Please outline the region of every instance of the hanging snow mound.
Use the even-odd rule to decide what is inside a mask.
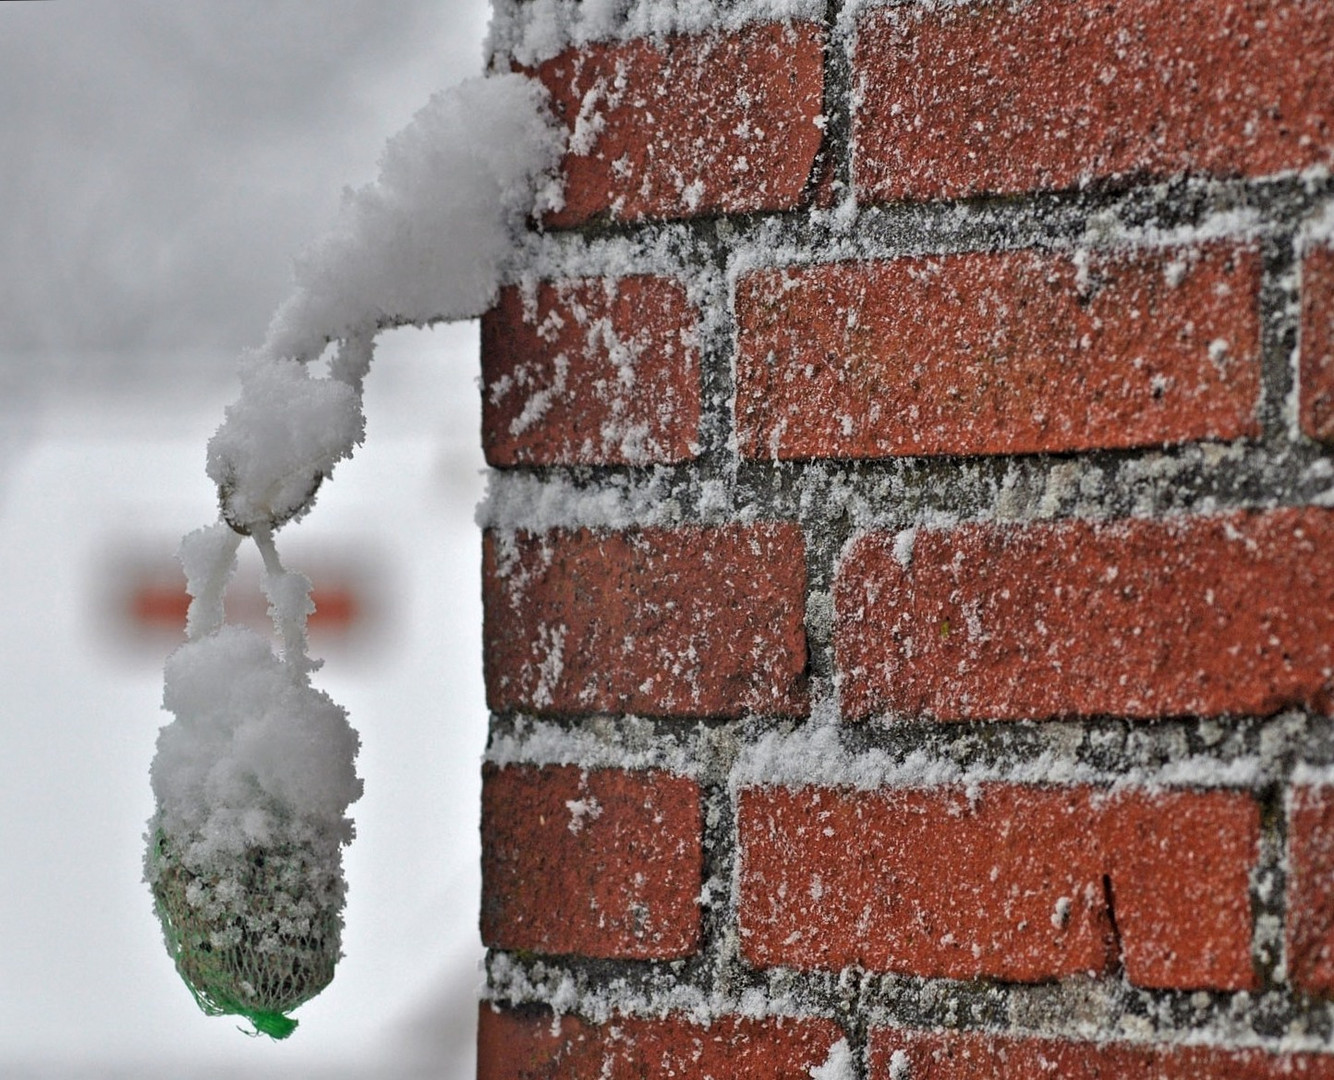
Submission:
[[[291,669],[274,655],[267,641],[251,630],[228,625],[211,635],[183,645],[168,658],[165,671],[164,705],[176,718],[160,731],[150,776],[162,827],[174,835],[198,834],[189,852],[205,859],[215,851],[234,852],[275,837],[276,831],[291,825],[350,841],[350,824],[343,815],[363,789],[353,766],[360,742],[343,709],[309,683],[293,677]]]
[[[145,868],[170,956],[204,1011],[247,1016],[259,1031],[282,1039],[297,1025],[285,1015],[329,985],[340,954],[345,890],[340,849],[353,836],[346,810],[363,789],[353,767],[359,742],[343,710],[276,657],[265,640],[248,629],[227,626],[177,649],[167,663],[164,703],[176,718],[160,731],[151,777],[158,809],[149,823]]]
[[[547,91],[536,80],[515,74],[472,79],[433,96],[406,128],[387,142],[376,183],[347,192],[334,230],[296,263],[296,293],[275,313],[263,351],[269,356],[307,358],[318,355],[326,341],[368,327],[478,317],[494,302],[505,263],[526,217],[561,205],[560,186],[554,175],[565,147],[565,133],[550,116]]]
[[[209,444],[207,472],[218,486],[222,515],[236,531],[248,534],[258,527],[277,528],[309,511],[321,482],[363,439],[361,392],[378,328],[479,316],[495,302],[505,264],[528,217],[561,205],[560,182],[555,178],[566,134],[550,116],[545,87],[523,75],[504,75],[471,80],[433,96],[408,127],[387,142],[376,183],[346,194],[335,228],[297,262],[295,293],[275,312],[264,347],[242,358],[242,394]],[[341,343],[326,377],[311,377],[304,367],[334,339]]]

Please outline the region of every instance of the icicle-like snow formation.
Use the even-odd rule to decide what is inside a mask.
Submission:
[[[313,610],[308,579],[282,567],[272,533],[307,513],[323,480],[363,439],[362,389],[378,329],[479,315],[494,301],[516,232],[528,216],[559,204],[555,173],[565,138],[549,117],[541,86],[518,74],[469,81],[434,97],[386,147],[377,183],[347,195],[335,229],[297,265],[297,289],[273,318],[265,345],[241,358],[241,393],[208,446],[207,472],[218,488],[222,521],[185,536],[179,552],[191,598],[186,643],[166,661],[164,705],[176,718],[161,730],[150,775],[157,806],[148,826],[145,868],[170,955],[203,1010],[248,1017],[258,1031],[283,1039],[297,1026],[287,1014],[329,984],[340,952],[345,891],[340,851],[354,836],[347,810],[363,791],[354,764],[360,742],[343,709],[310,683],[318,664],[307,656],[306,619]],[[264,560],[264,587],[282,652],[251,630],[226,625],[223,598],[243,535],[253,538]],[[327,376],[315,376],[306,365],[337,341]]]

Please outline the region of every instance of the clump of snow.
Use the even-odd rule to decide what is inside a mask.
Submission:
[[[893,554],[896,561],[902,568],[907,569],[911,567],[913,551],[917,533],[917,528],[901,529],[895,536],[893,547]]]
[[[335,378],[313,378],[305,365],[294,360],[250,356],[241,361],[241,397],[226,410],[225,420],[208,445],[207,474],[218,485],[224,516],[234,529],[248,533],[258,524],[279,525],[302,515],[309,507],[323,478],[363,440],[364,424],[359,393]]]
[[[542,84],[517,74],[470,80],[436,95],[385,148],[377,182],[346,193],[341,213],[330,233],[298,260],[294,294],[276,311],[263,346],[241,360],[242,393],[208,447],[208,473],[218,486],[225,519],[243,533],[263,523],[275,528],[306,513],[322,480],[363,440],[362,384],[371,359],[375,331],[386,327],[479,316],[493,304],[518,233],[529,217],[562,205],[557,170],[566,137],[551,117]],[[340,343],[327,376],[314,377],[304,364],[319,357],[331,339]]]
[[[852,1051],[846,1039],[841,1039],[831,1047],[824,1063],[808,1069],[812,1080],[855,1080],[856,1074]]]
[[[565,804],[571,815],[571,819],[567,827],[570,832],[577,835],[585,827],[586,820],[595,820],[603,814],[603,807],[593,796],[577,800],[567,800]]]
[[[275,314],[263,351],[269,355],[308,358],[318,354],[328,339],[345,337],[368,326],[477,317],[494,302],[502,273],[513,250],[515,236],[528,217],[561,207],[562,197],[555,171],[565,147],[565,135],[548,113],[546,91],[539,82],[518,74],[472,79],[433,96],[408,127],[387,142],[376,183],[345,193],[342,211],[332,231],[297,263],[297,291]]]
[[[172,837],[189,838],[183,850],[188,861],[205,864],[217,854],[235,854],[251,846],[272,844],[293,834],[350,841],[353,829],[345,813],[363,789],[353,767],[359,741],[343,709],[303,679],[294,679],[290,668],[274,655],[268,641],[247,628],[228,626],[181,647],[167,660],[163,706],[176,717],[160,733],[150,778],[157,801],[156,826]]]
[[[237,565],[236,554],[241,537],[224,523],[220,522],[213,526],[198,529],[184,537],[180,545],[179,556],[192,600],[188,610],[186,632],[192,640],[219,629],[225,620],[223,592]]]
[[[1305,253],[1312,246],[1334,242],[1334,201],[1329,201],[1304,224],[1299,235],[1299,251]]]

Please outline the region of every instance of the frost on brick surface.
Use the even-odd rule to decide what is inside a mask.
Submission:
[[[741,0],[732,3],[715,0],[616,0],[503,0],[494,4],[488,50],[495,54],[508,54],[521,65],[533,65],[555,56],[566,48],[599,41],[645,38],[658,41],[670,35],[732,30],[757,22],[822,19],[825,7],[814,0]]]

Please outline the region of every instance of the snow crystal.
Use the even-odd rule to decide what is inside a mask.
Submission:
[[[893,555],[897,563],[905,569],[911,568],[913,550],[917,534],[917,528],[910,528],[899,531],[895,536],[893,547]]]
[[[1312,217],[1304,226],[1299,237],[1299,248],[1302,253],[1312,246],[1319,244],[1327,244],[1334,241],[1334,200],[1324,204],[1320,212]]]
[[[570,832],[577,835],[583,828],[586,823],[585,819],[595,820],[603,814],[603,807],[594,797],[590,796],[586,798],[575,800],[567,800],[565,804],[571,815],[571,819],[567,827]]]

